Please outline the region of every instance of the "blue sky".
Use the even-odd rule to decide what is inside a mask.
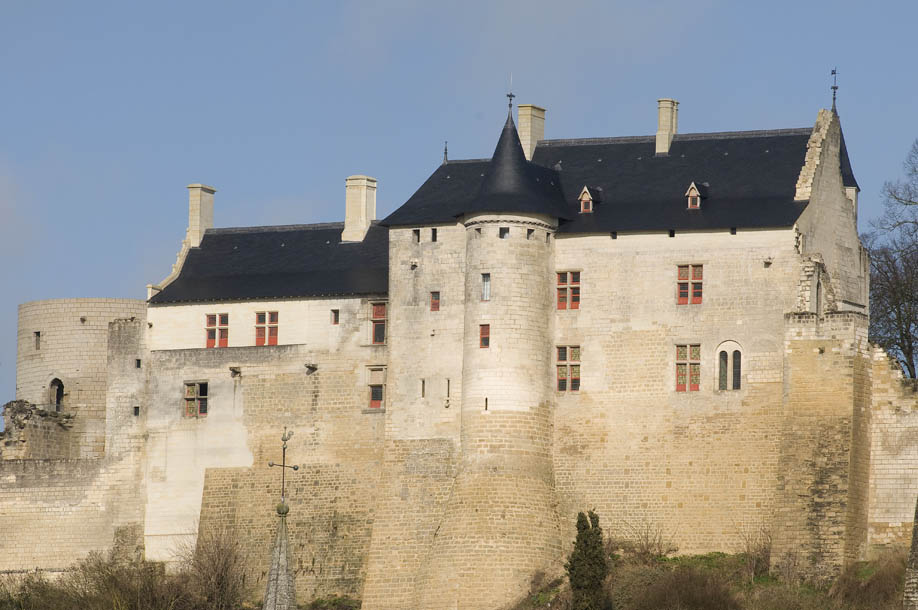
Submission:
[[[174,260],[187,222],[187,183],[202,182],[216,186],[216,226],[323,222],[343,219],[344,177],[362,172],[379,178],[379,216],[403,203],[442,160],[443,141],[448,139],[451,159],[490,156],[504,120],[509,73],[520,102],[547,106],[546,138],[653,134],[658,97],[680,100],[680,133],[812,126],[819,108],[831,105],[829,69],[839,67],[839,109],[855,173],[861,186],[861,225],[880,212],[882,182],[901,175],[901,163],[918,132],[917,2],[755,2],[716,0],[641,2],[534,2],[398,0],[382,2],[192,2],[56,2],[0,0],[0,389],[0,404],[15,397],[16,304],[29,300],[70,297],[145,297],[144,285],[162,280]]]

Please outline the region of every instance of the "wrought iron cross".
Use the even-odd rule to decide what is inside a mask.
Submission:
[[[832,103],[833,103],[832,107],[834,111],[836,107],[836,94],[838,89],[837,82],[837,69],[833,68],[831,71],[831,75],[833,76],[833,84],[831,88],[833,93]]]
[[[294,435],[292,430],[288,432],[286,426],[284,429],[284,433],[281,438],[283,442],[282,449],[282,463],[280,464],[274,463],[273,461],[269,461],[268,466],[271,467],[278,466],[282,468],[282,475],[281,504],[285,504],[285,477],[286,469],[289,468],[295,471],[299,470],[297,465],[286,465],[286,457],[287,441]]]

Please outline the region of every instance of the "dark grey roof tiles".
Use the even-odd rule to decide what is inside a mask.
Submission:
[[[199,248],[190,249],[179,277],[150,299],[151,304],[183,302],[241,300],[384,294],[388,291],[388,229],[373,223],[362,242],[340,242],[343,222],[311,225],[218,229],[207,230]]]

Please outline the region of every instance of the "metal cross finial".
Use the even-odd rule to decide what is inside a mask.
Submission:
[[[271,467],[278,466],[282,468],[282,475],[281,504],[285,504],[285,475],[287,467],[297,472],[298,469],[298,465],[286,465],[286,457],[287,441],[294,435],[292,430],[288,432],[285,426],[284,432],[281,438],[283,442],[282,449],[282,463],[280,464],[274,463],[273,461],[269,461],[268,466]]]
[[[443,164],[447,163],[448,159],[448,141],[445,141],[444,143]]]
[[[512,108],[512,102],[513,98],[516,97],[512,92],[512,71],[510,74],[510,82],[509,91],[507,95],[507,96],[509,100],[509,104],[508,105],[511,110]]]
[[[831,75],[833,76],[833,84],[831,88],[832,90],[832,109],[834,113],[836,110],[836,94],[838,89],[837,82],[837,69],[833,68],[831,71]]]

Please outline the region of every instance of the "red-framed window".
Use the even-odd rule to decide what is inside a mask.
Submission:
[[[702,304],[703,282],[703,265],[679,265],[677,273],[677,304],[681,305],[688,304]]]
[[[387,312],[386,303],[371,303],[371,320],[372,344],[386,344],[386,328]]]
[[[206,348],[224,347],[228,346],[228,313],[221,313],[219,314],[206,314],[205,318]]]
[[[676,391],[682,392],[689,391],[698,391],[700,384],[700,368],[701,352],[700,345],[696,344],[690,344],[688,345],[676,345]]]
[[[581,208],[580,213],[592,213],[593,209],[593,203],[592,198],[585,193],[580,201],[581,203]]]
[[[368,371],[369,409],[380,409],[384,408],[385,402],[386,373],[386,368],[381,365],[376,367],[370,367]]]
[[[693,194],[688,196],[688,209],[700,209],[700,198],[697,194]]]
[[[480,348],[489,348],[490,340],[490,324],[484,324],[480,326]]]
[[[206,416],[208,411],[207,405],[208,395],[208,382],[185,382],[184,387],[184,417],[195,417]]]
[[[580,346],[556,346],[557,391],[579,391],[580,387]]]
[[[256,338],[256,346],[271,345],[277,345],[278,337],[278,325],[279,319],[278,312],[256,312],[256,322],[255,326]]]
[[[580,289],[581,273],[577,271],[556,272],[557,280],[557,310],[564,310],[569,309],[576,310],[580,308]]]
[[[430,294],[430,311],[434,312],[439,311],[440,307],[440,291],[432,291]]]

